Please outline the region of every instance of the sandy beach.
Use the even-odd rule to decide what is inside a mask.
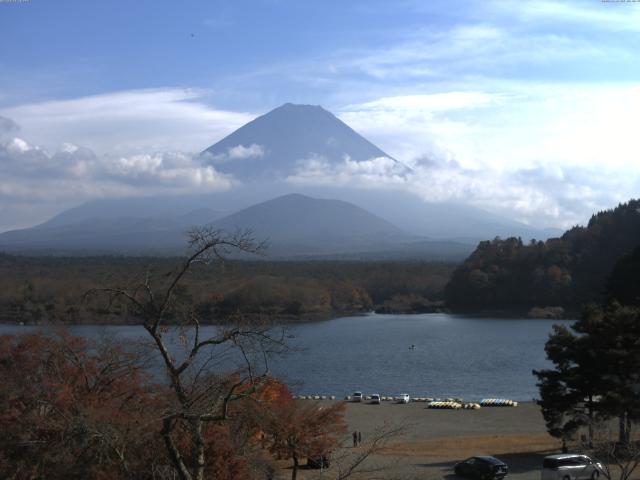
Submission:
[[[346,417],[350,431],[362,431],[363,447],[352,448],[350,437],[345,443],[345,447],[334,453],[336,460],[327,472],[303,470],[298,478],[307,479],[324,479],[337,478],[339,468],[343,467],[360,452],[373,437],[377,429],[402,427],[403,434],[393,439],[379,452],[369,457],[361,468],[368,471],[351,476],[358,479],[458,479],[453,473],[453,466],[456,462],[475,455],[493,455],[506,462],[509,467],[509,478],[521,480],[539,480],[542,457],[546,455],[559,452],[560,445],[558,441],[547,434],[539,407],[531,402],[522,403],[515,407],[486,407],[479,410],[448,410],[428,409],[426,403],[397,404],[390,402],[374,405],[366,403],[348,403]]]

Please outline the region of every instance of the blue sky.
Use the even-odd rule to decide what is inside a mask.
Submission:
[[[287,101],[327,104],[328,108],[340,108],[347,97],[350,103],[371,100],[373,96],[390,91],[444,91],[455,85],[498,79],[536,82],[583,83],[636,81],[640,72],[640,63],[632,61],[639,45],[639,6],[631,3],[581,2],[536,2],[308,1],[191,1],[186,4],[155,0],[94,2],[33,0],[23,3],[1,4],[0,19],[4,40],[1,47],[3,105],[39,100],[67,98],[124,90],[179,86],[212,89],[216,95],[210,100],[218,107],[261,111]]]
[[[585,220],[593,210],[609,207],[640,192],[637,126],[640,122],[640,2],[566,1],[348,1],[113,1],[104,2],[31,0],[27,2],[0,2],[0,116],[5,118],[0,161],[0,230],[35,223],[69,206],[94,197],[228,188],[228,181],[198,164],[193,155],[252,118],[286,102],[321,104],[389,153],[414,167],[420,174],[405,186],[428,201],[451,200],[465,201],[533,224],[565,227]],[[38,176],[42,162],[53,175]],[[142,174],[146,183],[135,185]]]

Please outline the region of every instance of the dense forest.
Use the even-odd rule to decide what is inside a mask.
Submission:
[[[417,313],[437,311],[445,306],[456,309],[525,311],[538,307],[562,307],[565,311],[574,312],[583,304],[616,298],[630,304],[639,303],[637,270],[640,266],[640,200],[633,200],[615,208],[594,214],[586,227],[574,227],[559,238],[525,243],[519,238],[497,239],[481,242],[469,258],[459,265],[439,262],[394,261],[231,261],[197,266],[191,270],[179,293],[192,302],[202,318],[211,323],[224,323],[237,316],[292,321],[319,319],[374,310],[383,313]],[[161,257],[31,257],[0,254],[0,321],[30,324],[39,323],[111,323],[127,321],[127,316],[110,308],[102,308],[84,300],[84,294],[92,288],[123,287],[139,281],[144,276],[161,279],[174,270],[182,259]],[[545,313],[558,314],[562,309],[549,309]]]
[[[633,265],[637,263],[637,253],[632,255],[633,250],[640,245],[640,200],[632,200],[613,209],[600,212],[592,216],[586,227],[574,227],[558,238],[524,244],[520,238],[497,239],[482,242],[467,260],[456,269],[445,291],[446,304],[451,307],[481,309],[529,309],[535,307],[559,306],[573,311],[587,303],[604,301],[619,295],[633,295],[621,292],[620,283],[626,284],[629,277],[633,277]],[[611,277],[615,267],[619,281]]]
[[[376,310],[382,312],[427,312],[440,307],[445,286],[455,266],[451,263],[423,262],[314,262],[228,261],[224,263],[195,266],[183,283],[180,293],[188,298],[205,321],[223,323],[235,316],[274,318],[290,321],[325,318],[346,314]],[[95,303],[84,301],[83,296],[89,289],[118,286],[122,287],[138,281],[148,273],[160,281],[181,262],[178,258],[106,257],[26,257],[0,254],[0,321],[30,324],[39,323],[112,323],[125,321],[118,310],[96,307]]]

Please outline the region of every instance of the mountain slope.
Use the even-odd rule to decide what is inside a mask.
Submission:
[[[365,210],[350,203],[338,200],[318,199],[298,194],[290,194],[252,206],[215,222],[214,226],[227,230],[233,230],[237,228],[249,228],[256,238],[266,238],[271,244],[272,253],[304,254],[337,253],[378,249],[393,245],[405,244],[416,239],[415,236],[407,234],[391,223]]]
[[[187,228],[187,224],[178,218],[154,218],[121,217],[117,218],[97,218],[85,219],[75,223],[59,225],[41,225],[28,229],[11,231],[0,234],[0,250],[8,252],[66,255],[91,254],[154,255],[176,254],[183,250],[187,240],[184,232]]]
[[[319,187],[309,187],[301,192],[311,196],[340,199],[356,204],[385,219],[407,232],[440,240],[452,240],[475,245],[482,240],[499,236],[503,238],[512,236],[522,237],[525,242],[531,239],[544,239],[561,235],[563,230],[555,229],[541,229],[497,215],[473,206],[450,202],[425,202],[412,193],[395,190],[377,190]]]
[[[385,249],[407,244],[421,239],[405,233],[390,223],[352,204],[343,201],[314,199],[303,195],[291,194],[264,202],[247,208],[221,219],[216,220],[214,211],[207,209],[194,210],[184,214],[172,212],[173,216],[157,217],[112,217],[108,215],[86,218],[81,210],[74,211],[33,228],[0,233],[0,249],[11,252],[69,254],[112,253],[136,255],[178,254],[185,250],[187,229],[195,225],[210,225],[229,231],[239,228],[250,229],[257,240],[269,240],[271,244],[269,255],[279,257],[331,254]]]
[[[223,228],[232,228],[237,226],[249,228],[258,234],[276,239],[306,240],[320,238],[339,238],[366,237],[376,235],[390,237],[407,237],[399,228],[359,207],[344,201],[328,199],[317,199],[299,194],[290,194],[252,206],[213,223]]]
[[[391,157],[352,129],[328,111],[319,106],[297,105],[287,103],[255,119],[208,148],[203,152],[204,158],[211,162],[222,172],[231,174],[243,181],[262,179],[282,179],[294,172],[298,162],[311,159],[321,159],[330,163],[341,162],[346,156],[357,162],[379,157]]]
[[[210,208],[210,199],[199,196],[167,196],[161,197],[153,196],[151,197],[134,197],[92,200],[64,211],[35,227],[42,228],[75,224],[88,220],[132,218],[143,219],[171,219],[180,222],[180,217],[200,215],[199,223],[205,223],[221,217],[225,214],[217,208]],[[188,222],[189,218],[183,221]]]

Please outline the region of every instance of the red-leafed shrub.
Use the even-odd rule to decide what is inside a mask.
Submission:
[[[18,336],[0,336],[0,452],[0,478],[99,478],[151,478],[154,470],[161,471],[166,468],[159,439],[157,422],[152,412],[159,401],[158,390],[151,385],[138,362],[138,357],[117,346],[104,344],[90,349],[84,340],[68,335],[27,334]]]

